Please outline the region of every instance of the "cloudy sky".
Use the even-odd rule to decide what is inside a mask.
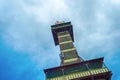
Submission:
[[[51,32],[51,27],[49,27],[55,23],[55,21],[71,21],[73,25],[75,42],[74,43],[77,50],[80,56],[85,60],[87,60],[95,58],[104,57],[105,62],[108,67],[112,72],[113,73],[112,80],[120,80],[120,48],[120,0],[0,0],[0,80],[45,80],[45,76],[43,70],[44,69],[59,66],[60,62],[59,53],[60,53],[59,48],[59,46],[55,46]]]

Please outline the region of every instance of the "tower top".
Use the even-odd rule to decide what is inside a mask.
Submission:
[[[60,49],[60,53],[61,65],[66,65],[75,63],[80,62],[84,61],[83,60],[83,59],[79,57],[77,52],[75,48],[73,43],[74,41],[73,32],[73,28],[71,22],[61,22],[57,21],[56,24],[51,26],[51,28],[55,44],[55,45],[59,45]]]
[[[56,21],[55,24],[57,24],[66,23],[64,21]]]
[[[73,29],[71,22],[57,21],[56,21],[55,25],[53,25],[52,24],[51,29],[53,36],[55,44],[56,45],[60,44],[59,43],[58,38],[58,32],[68,31],[69,32],[73,42],[74,42]]]

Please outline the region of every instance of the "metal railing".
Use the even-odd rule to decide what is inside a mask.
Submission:
[[[75,78],[79,78],[83,77],[88,76],[99,74],[106,72],[108,72],[110,71],[106,68],[99,68],[97,69],[93,69],[86,71],[74,73],[67,75],[65,75],[58,77],[47,79],[48,80],[70,80]]]

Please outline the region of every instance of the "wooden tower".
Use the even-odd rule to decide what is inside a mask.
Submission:
[[[60,47],[60,56],[61,62],[60,66],[55,67],[53,68],[45,69],[44,71],[46,76],[46,80],[111,80],[111,76],[112,74],[104,63],[103,61],[104,57],[95,59],[85,61],[80,57],[79,57],[77,52],[74,46],[73,41],[74,43],[73,28],[71,22],[61,22],[57,21],[56,24],[51,26],[51,29],[53,36],[55,44],[55,45],[59,45]]]

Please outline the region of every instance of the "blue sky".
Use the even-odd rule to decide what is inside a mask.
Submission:
[[[43,69],[59,66],[60,62],[59,55],[60,51],[58,46],[55,46],[53,40],[50,27],[52,25],[58,20],[63,21],[71,21],[73,25],[75,38],[75,46],[79,54],[82,58],[86,60],[96,58],[103,57],[105,58],[105,62],[108,67],[112,72],[113,73],[112,80],[120,80],[120,58],[119,60],[120,54],[120,4],[120,0],[18,0],[20,1],[14,0],[0,0],[0,80],[45,80]]]

